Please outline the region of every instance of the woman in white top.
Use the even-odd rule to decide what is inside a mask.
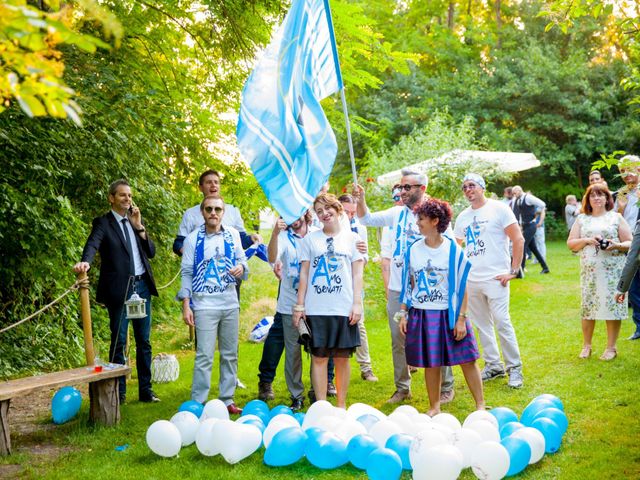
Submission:
[[[363,313],[362,295],[363,257],[357,248],[358,235],[341,225],[340,218],[344,208],[333,194],[321,193],[314,201],[313,209],[322,224],[323,229],[308,234],[303,240],[300,255],[300,274],[297,303],[293,308],[293,321],[296,328],[303,317],[307,319],[311,332],[311,343],[309,349],[312,356],[312,382],[317,400],[326,400],[327,382],[327,364],[329,357],[333,357],[336,369],[337,406],[345,408],[350,375],[349,359],[360,343],[357,324]]]
[[[605,320],[607,329],[607,346],[600,360],[611,360],[617,356],[616,344],[621,326],[621,320],[628,318],[628,309],[626,299],[621,304],[615,301],[616,286],[625,262],[624,252],[628,251],[631,243],[631,230],[625,219],[618,213],[613,210],[614,206],[612,195],[606,186],[601,183],[594,183],[588,187],[582,201],[583,213],[578,216],[570,232],[567,242],[568,247],[574,252],[580,252],[582,300],[582,320],[583,348],[578,357],[587,359],[591,354],[595,320]]]

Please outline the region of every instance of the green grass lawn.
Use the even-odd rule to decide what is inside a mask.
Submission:
[[[571,255],[563,242],[550,242],[547,248],[551,275],[538,275],[538,265],[530,265],[525,279],[512,282],[511,313],[519,340],[524,365],[525,387],[519,390],[508,389],[505,379],[497,379],[485,384],[485,396],[489,406],[507,406],[519,414],[531,399],[542,393],[552,393],[562,398],[569,421],[569,429],[558,452],[527,468],[518,478],[529,479],[640,479],[640,387],[640,343],[624,340],[633,330],[632,321],[624,322],[618,347],[619,357],[609,363],[597,360],[605,346],[605,324],[598,324],[594,337],[594,356],[587,361],[576,358],[581,350],[579,268],[578,257]],[[156,404],[143,404],[131,399],[122,409],[122,423],[114,428],[87,427],[88,401],[84,401],[80,416],[70,423],[36,435],[13,437],[14,446],[48,442],[72,449],[48,463],[34,466],[31,454],[21,453],[0,460],[0,464],[22,463],[25,478],[165,479],[194,478],[248,479],[252,478],[307,479],[365,479],[367,474],[350,466],[331,471],[320,471],[303,459],[291,467],[274,469],[263,465],[263,449],[237,465],[229,465],[219,456],[209,458],[199,454],[195,445],[183,448],[178,458],[162,459],[151,453],[145,443],[145,430],[156,419],[170,419],[181,403],[189,398],[194,355],[177,304],[174,318],[164,318],[154,326],[153,336],[154,352],[174,352],[180,360],[181,372],[177,382],[153,386],[163,402]],[[384,403],[394,391],[388,328],[378,264],[371,263],[366,270],[366,321],[374,370],[380,381],[374,384],[360,380],[356,362],[352,360],[352,379],[348,403],[363,402],[374,406],[388,414],[394,409]],[[257,396],[257,373],[262,347],[245,340],[252,325],[264,316],[273,314],[277,285],[266,264],[251,259],[252,274],[243,287],[239,376],[248,388],[236,391],[236,402],[241,406]],[[459,369],[455,368],[457,396],[454,402],[442,408],[462,420],[473,410],[473,402]],[[422,375],[420,371],[413,378],[413,405],[423,412],[429,408]],[[290,403],[281,366],[275,382],[276,399],[271,406]],[[216,357],[210,398],[215,398],[218,378]],[[129,449],[119,453],[114,447],[129,443]],[[42,411],[42,423],[50,422],[49,412]],[[467,469],[460,478],[471,479],[476,477]],[[128,386],[135,398],[135,378]],[[409,473],[403,473],[403,479],[411,478]],[[304,358],[305,370],[309,362]]]

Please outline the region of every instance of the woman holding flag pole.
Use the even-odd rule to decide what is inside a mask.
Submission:
[[[300,255],[300,274],[297,303],[293,308],[293,324],[297,328],[302,318],[306,319],[311,331],[311,343],[309,348],[312,358],[312,383],[318,400],[326,400],[327,382],[327,365],[330,355],[334,358],[336,370],[337,406],[346,409],[346,400],[350,377],[350,358],[361,343],[357,324],[363,313],[362,292],[364,259],[357,247],[358,235],[341,225],[340,218],[344,208],[334,195],[322,193],[314,201],[313,208],[323,226],[322,230],[309,233],[303,240]]]

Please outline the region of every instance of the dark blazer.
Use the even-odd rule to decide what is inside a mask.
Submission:
[[[122,305],[126,298],[125,298],[129,276],[131,259],[127,250],[126,241],[121,227],[112,213],[108,213],[93,220],[93,226],[82,253],[82,261],[91,263],[95,257],[96,251],[100,253],[101,260],[100,273],[97,291],[96,300],[108,306],[115,306]],[[146,272],[146,279],[151,295],[158,295],[149,259],[155,257],[155,247],[147,234],[147,239],[143,240],[138,234],[133,234]]]
[[[636,224],[633,234],[632,241],[620,279],[616,289],[622,293],[626,293],[628,291],[636,273],[640,265],[640,219]]]

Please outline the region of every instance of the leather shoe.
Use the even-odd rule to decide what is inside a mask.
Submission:
[[[542,269],[540,273],[543,274],[549,274],[550,272],[551,271],[547,268],[543,268],[545,269]]]
[[[410,400],[412,397],[410,391],[398,391],[398,390],[394,392],[394,394],[387,400],[386,404],[395,404],[400,403],[406,400]]]
[[[159,397],[157,397],[153,391],[151,391],[146,395],[140,398],[140,402],[149,403],[157,403],[161,401]]]
[[[236,406],[235,403],[230,403],[232,404],[227,405],[227,409],[229,414],[234,415],[238,415],[242,414],[242,409]]]
[[[126,395],[120,395],[119,398],[119,404],[121,405],[125,404],[126,400]]]
[[[297,412],[301,411],[304,407],[304,399],[302,398],[296,398],[294,399],[293,399],[290,407],[293,412]]]
[[[640,339],[640,331],[637,331],[629,337],[628,336],[628,340],[635,340]]]
[[[440,397],[440,404],[446,404],[452,402],[455,397],[455,393],[454,389],[449,391],[445,391],[441,392]]]

